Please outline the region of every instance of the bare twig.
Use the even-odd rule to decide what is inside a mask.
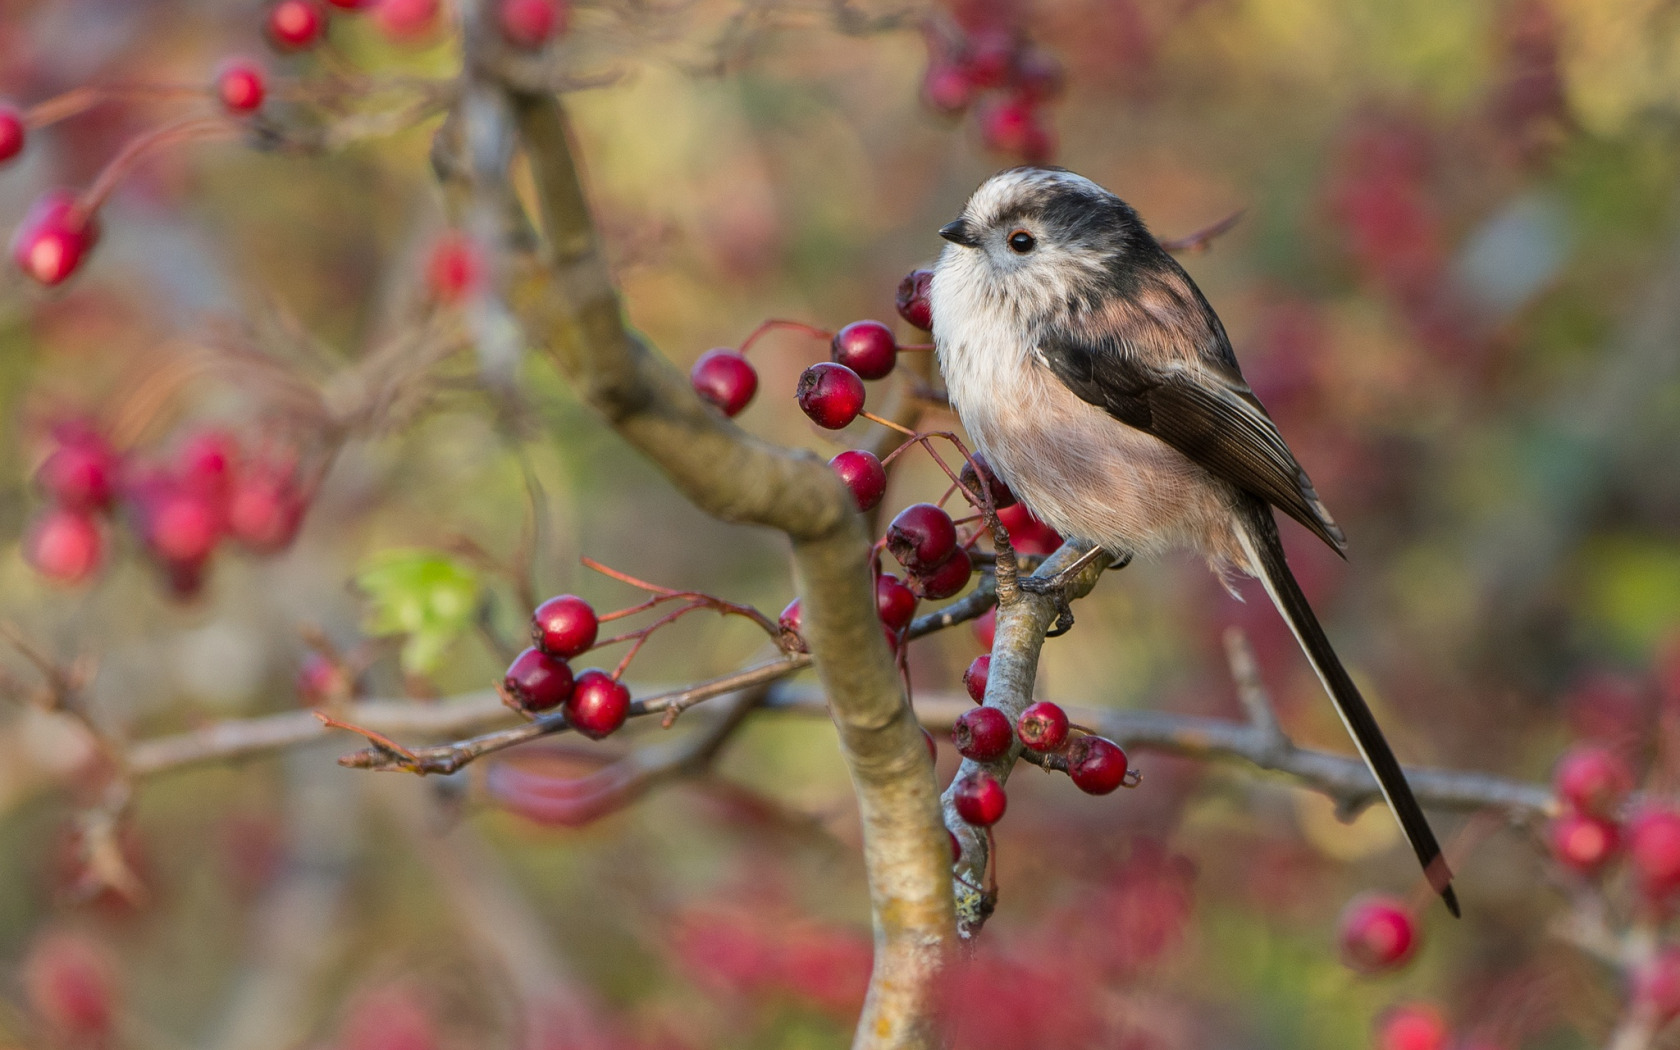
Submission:
[[[1198,254],[1207,249],[1213,240],[1235,227],[1245,214],[1245,210],[1239,210],[1209,226],[1182,237],[1161,241],[1160,246],[1166,251],[1176,254]]]

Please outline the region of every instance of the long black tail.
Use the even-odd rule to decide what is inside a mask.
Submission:
[[[1325,687],[1415,853],[1430,884],[1455,918],[1461,913],[1451,882],[1452,876],[1434,834],[1372,712],[1335,653],[1286,562],[1271,509],[1256,498],[1245,508],[1248,527],[1242,541],[1272,600],[1289,625]]]

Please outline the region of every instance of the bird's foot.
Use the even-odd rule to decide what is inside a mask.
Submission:
[[[1101,546],[1087,551],[1065,568],[1050,576],[1025,576],[1016,581],[1021,591],[1035,595],[1055,597],[1057,605],[1057,619],[1054,626],[1046,634],[1047,638],[1059,636],[1066,633],[1075,624],[1068,597],[1068,592],[1077,576],[1093,562],[1107,554]],[[1111,569],[1123,568],[1130,563],[1132,556],[1128,551],[1115,559],[1110,565]]]

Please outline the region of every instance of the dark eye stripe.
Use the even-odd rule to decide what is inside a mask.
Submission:
[[[1025,254],[1033,250],[1036,246],[1036,240],[1030,233],[1024,230],[1016,230],[1010,236],[1007,243],[1012,250],[1019,254]]]

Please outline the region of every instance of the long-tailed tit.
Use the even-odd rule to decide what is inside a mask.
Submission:
[[[1431,882],[1455,916],[1459,908],[1441,849],[1375,718],[1334,651],[1287,565],[1271,508],[1281,509],[1342,554],[1346,540],[1240,371],[1223,326],[1195,284],[1124,201],[1084,177],[1063,170],[1019,167],[993,176],[972,195],[961,217],[939,231],[948,244],[935,269],[931,290],[935,344],[952,405],[1000,478],[1034,513],[1065,536],[1117,557],[1187,548],[1203,553],[1217,572],[1258,576],[1313,665]]]

